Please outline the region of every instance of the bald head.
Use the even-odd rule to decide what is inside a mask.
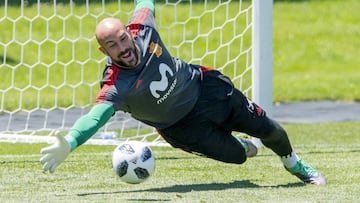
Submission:
[[[99,22],[98,26],[97,24],[95,35],[98,42],[100,46],[104,46],[103,45],[106,41],[106,39],[108,39],[112,37],[120,32],[126,31],[126,26],[119,20],[115,18],[111,17],[107,18],[106,18]]]
[[[132,35],[128,31],[125,25],[119,20],[115,18],[109,17],[111,18],[106,18],[99,22],[96,28],[95,36],[100,46],[99,49],[100,51],[111,58],[113,63],[119,66],[130,68],[133,68],[140,63],[141,59],[140,58],[140,50],[136,46],[133,40]]]

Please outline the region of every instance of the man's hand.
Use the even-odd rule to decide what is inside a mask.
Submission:
[[[53,173],[60,164],[64,161],[71,151],[71,149],[69,143],[65,140],[64,136],[60,135],[59,131],[58,130],[55,134],[57,141],[52,145],[41,149],[40,153],[45,154],[40,160],[40,162],[44,164],[43,166],[43,170],[46,171],[50,171],[48,172]]]

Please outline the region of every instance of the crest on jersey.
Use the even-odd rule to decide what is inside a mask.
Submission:
[[[149,46],[149,51],[150,53],[154,53],[158,59],[162,54],[162,47],[157,43],[151,42],[151,44]]]

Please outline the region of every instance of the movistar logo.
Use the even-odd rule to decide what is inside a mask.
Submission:
[[[174,74],[170,67],[167,65],[163,63],[162,62],[159,66],[159,71],[161,78],[159,81],[153,81],[151,82],[149,87],[152,95],[156,98],[158,99],[157,102],[159,104],[166,100],[167,98],[171,93],[174,89],[176,85],[177,81],[176,79],[173,81],[169,89],[169,80],[167,75],[173,76]],[[161,96],[160,93],[165,91],[166,90],[167,90],[164,95]]]

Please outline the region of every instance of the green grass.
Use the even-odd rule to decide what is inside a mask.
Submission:
[[[349,122],[345,123],[284,125],[297,152],[301,157],[326,175],[329,185],[322,186],[305,185],[284,170],[277,156],[267,149],[261,149],[258,156],[248,160],[245,164],[241,165],[226,164],[186,153],[180,150],[166,147],[153,147],[156,157],[156,170],[153,176],[144,183],[133,185],[121,182],[114,174],[111,167],[111,153],[115,146],[99,146],[85,145],[75,150],[54,174],[43,173],[41,169],[39,150],[46,144],[24,144],[0,143],[0,180],[1,202],[66,202],[306,202],[356,202],[360,197],[359,189],[360,173],[360,143],[357,135],[360,130],[360,122]]]
[[[360,100],[360,76],[359,65],[360,61],[357,52],[359,46],[360,28],[358,25],[360,18],[360,13],[355,11],[360,9],[360,2],[355,0],[337,1],[303,1],[296,3],[287,2],[275,3],[273,23],[274,31],[274,76],[273,80],[274,84],[274,101],[320,100]]]

